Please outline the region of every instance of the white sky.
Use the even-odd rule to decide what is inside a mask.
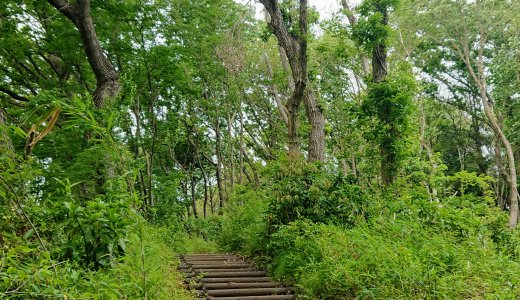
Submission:
[[[309,0],[309,5],[311,6],[315,6],[320,15],[320,18],[323,19],[330,17],[333,12],[337,12],[340,8],[340,1],[338,0]]]
[[[325,19],[331,16],[332,13],[340,9],[340,0],[309,0],[309,5],[316,7],[320,15],[320,19]],[[241,3],[255,3],[257,17],[262,18],[262,5],[258,1],[252,0],[235,0],[236,2]],[[348,3],[352,6],[354,6],[362,0],[348,0]]]

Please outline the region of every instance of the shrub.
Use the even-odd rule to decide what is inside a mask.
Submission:
[[[270,232],[274,232],[276,226],[288,224],[293,221],[303,219],[318,222],[342,224],[346,226],[352,226],[358,222],[367,218],[366,214],[368,203],[367,198],[362,189],[354,183],[354,179],[330,173],[314,164],[309,164],[302,160],[289,159],[274,163],[270,168],[273,178],[270,189],[271,195],[268,210],[268,222]]]

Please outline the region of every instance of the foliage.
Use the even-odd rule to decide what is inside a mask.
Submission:
[[[519,297],[520,230],[506,230],[510,190],[506,168],[517,165],[506,161],[500,138],[486,121],[476,81],[483,81],[496,117],[516,155],[519,151],[518,89],[519,85],[519,1],[481,0],[366,0],[358,6],[336,12],[326,21],[313,7],[308,7],[308,80],[325,115],[326,157],[322,165],[307,164],[303,159],[284,159],[288,140],[284,106],[293,92],[289,69],[275,39],[266,30],[265,21],[255,18],[254,8],[231,0],[90,1],[90,11],[102,53],[118,72],[122,90],[118,99],[106,99],[106,107],[96,108],[91,95],[97,84],[78,29],[47,1],[15,0],[0,2],[0,268],[0,299],[192,299],[180,286],[176,253],[239,252],[255,258],[277,277],[295,283],[301,298],[338,299],[515,299]],[[278,0],[284,23],[294,38],[299,34],[299,1]],[[370,54],[384,54],[381,83],[370,80]],[[391,156],[394,185],[382,190],[381,162]],[[301,140],[311,132],[307,118],[299,114]],[[470,71],[481,59],[484,67],[476,77]]]
[[[284,159],[272,164],[269,171],[272,182],[270,188],[271,195],[267,211],[268,217],[269,231],[274,231],[277,226],[284,225],[299,219],[306,219],[314,222],[333,223],[338,223],[352,226],[357,222],[366,218],[366,208],[368,204],[368,198],[359,186],[354,184],[355,179],[328,173],[325,168],[321,168],[314,164],[310,164],[300,160]]]
[[[116,261],[111,269],[103,269],[96,271],[85,269],[70,261],[57,261],[51,258],[48,252],[25,245],[4,250],[0,272],[2,276],[0,296],[12,299],[32,299],[53,298],[76,299],[142,299],[147,297],[154,299],[191,299],[191,295],[184,291],[180,283],[180,276],[176,269],[177,261],[171,246],[163,242],[166,234],[163,230],[148,226],[138,219],[131,231],[124,258]]]
[[[224,251],[237,251],[254,256],[260,262],[267,265],[273,275],[296,285],[298,289],[298,295],[304,299],[338,299],[346,297],[380,299],[398,298],[409,299],[433,297],[454,299],[487,297],[508,298],[518,297],[518,250],[520,246],[518,231],[506,230],[507,214],[496,208],[493,198],[491,177],[463,171],[450,176],[437,175],[438,198],[432,201],[423,190],[417,190],[415,185],[400,184],[400,197],[386,195],[371,198],[370,205],[362,206],[366,216],[353,223],[339,219],[335,215],[301,214],[284,224],[277,224],[276,231],[272,231],[272,201],[277,198],[269,195],[275,191],[278,197],[285,195],[285,199],[297,199],[305,194],[300,187],[317,182],[316,166],[283,161],[269,167],[279,176],[270,189],[239,188],[236,194],[240,200],[235,202],[222,218],[220,245]],[[306,212],[295,200],[290,208],[302,212]],[[352,195],[353,189],[343,189],[343,196]],[[328,178],[321,171],[318,178]]]
[[[518,264],[496,253],[492,245],[473,238],[460,242],[452,239],[449,234],[432,232],[418,222],[388,219],[381,219],[369,226],[361,226],[347,230],[333,225],[315,224],[303,221],[298,221],[284,227],[274,236],[270,247],[274,249],[276,254],[272,267],[273,273],[279,277],[291,277],[300,288],[303,297],[326,299],[337,299],[343,297],[381,299],[397,298],[410,299],[432,297],[456,299],[490,297],[505,298],[518,298]]]
[[[263,254],[267,230],[265,220],[268,201],[268,192],[264,190],[247,187],[240,187],[235,190],[230,199],[230,203],[221,221],[221,228],[217,241],[221,249],[225,251],[238,251],[250,256]]]
[[[123,255],[126,247],[127,233],[127,228],[130,223],[127,210],[128,206],[124,201],[114,202],[106,202],[98,198],[87,202],[83,205],[78,205],[72,202],[64,202],[52,212],[54,216],[53,218],[63,229],[63,235],[59,234],[63,239],[60,251],[59,257],[65,259],[71,259],[96,268],[107,265],[119,256]]]
[[[370,219],[366,222],[357,223],[355,227],[349,228],[343,225],[322,224],[303,219],[280,226],[272,236],[267,247],[272,259],[271,269],[275,276],[296,282],[302,294],[311,298],[334,299],[345,297],[367,297],[376,299],[437,297],[454,299],[488,297],[511,298],[518,297],[517,261],[509,257],[515,257],[518,245],[517,230],[513,234],[505,228],[507,216],[495,208],[490,192],[490,178],[464,172],[445,178],[446,196],[433,202],[423,196],[402,190],[403,195],[397,199],[372,199],[369,209]],[[500,235],[505,239],[497,239]]]
[[[299,4],[299,1],[289,0],[282,0],[279,4],[283,19],[287,28],[291,35],[298,37],[300,34]],[[319,14],[317,10],[313,7],[308,8],[308,12],[307,21],[309,27],[317,23],[319,19]]]
[[[376,83],[372,82],[368,83],[367,92],[366,96],[361,108],[362,112],[365,117],[374,118],[368,122],[372,125],[372,130],[366,133],[367,140],[375,142],[382,145],[388,145],[392,155],[400,162],[408,154],[409,144],[409,137],[411,132],[410,117],[414,109],[412,100],[415,89],[415,83],[413,78],[403,74],[395,77],[389,76],[384,82]],[[393,173],[397,172],[398,164],[395,163]]]
[[[386,23],[389,21],[383,19],[388,17],[385,14],[392,9],[398,4],[399,0],[365,0],[358,8],[359,13],[363,17],[352,29],[352,38],[359,43],[367,52],[371,52],[374,47],[379,44],[387,44],[387,40],[390,34],[390,28]]]

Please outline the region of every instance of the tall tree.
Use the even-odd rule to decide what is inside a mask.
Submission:
[[[379,144],[380,158],[380,173],[382,186],[388,186],[394,182],[398,169],[402,145],[406,133],[408,108],[410,104],[410,86],[401,78],[388,78],[388,66],[387,59],[390,28],[389,23],[389,13],[397,4],[399,0],[365,0],[359,8],[362,18],[353,29],[354,38],[372,54],[372,77],[367,89],[367,98],[364,104],[368,113],[376,117],[378,123],[376,137]],[[400,80],[405,84],[400,86]]]
[[[493,97],[493,85],[490,81],[491,73],[489,64],[508,39],[503,37],[511,30],[511,25],[519,8],[517,1],[510,2],[506,1],[480,0],[470,3],[463,1],[435,1],[425,4],[422,15],[429,20],[418,25],[438,49],[447,50],[449,55],[444,56],[444,60],[462,64],[463,73],[476,89],[476,93],[480,98],[483,110],[489,125],[495,136],[496,140],[502,144],[505,153],[507,165],[507,180],[509,184],[509,226],[512,228],[516,227],[519,221],[519,197],[517,183],[517,173],[513,148],[509,139],[506,135],[500,120]]]
[[[325,118],[323,114],[323,109],[318,102],[309,80],[307,64],[308,24],[308,4],[306,0],[299,0],[299,31],[291,30],[286,22],[287,16],[284,18],[280,5],[277,0],[260,0],[269,14],[270,18],[269,25],[288,58],[295,87],[292,96],[287,103],[289,149],[289,153],[293,155],[299,155],[300,151],[300,144],[298,136],[298,110],[303,100],[308,120],[311,125],[311,131],[309,136],[308,151],[308,161],[324,161],[326,148],[324,126],[325,128]]]

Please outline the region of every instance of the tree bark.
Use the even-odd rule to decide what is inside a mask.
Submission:
[[[238,181],[239,179],[239,184],[242,184],[243,178],[243,173],[242,171],[244,168],[243,148],[244,142],[244,115],[242,109],[242,99],[243,95],[242,94],[240,95],[241,99],[239,103],[240,124],[239,137],[239,146],[238,144],[239,152],[239,176]]]
[[[507,209],[507,204],[508,200],[506,197],[504,190],[504,184],[500,185],[501,181],[509,185],[508,173],[509,172],[505,170],[500,148],[500,143],[495,136],[493,143],[493,150],[498,173],[498,177],[503,180],[497,180],[497,188],[496,192],[497,198],[497,203],[501,209]]]
[[[73,5],[66,0],[47,0],[53,6],[71,21],[79,31],[87,58],[96,78],[97,85],[93,95],[94,103],[97,108],[104,107],[106,99],[113,98],[118,96],[121,88],[119,81],[119,74],[104,54],[98,39],[90,12],[90,0],[77,0]]]
[[[420,113],[419,117],[420,127],[420,138],[421,152],[423,148],[426,152],[426,156],[431,165],[431,171],[426,182],[427,187],[431,201],[438,201],[437,195],[438,193],[436,188],[432,181],[432,178],[437,171],[438,167],[435,161],[432,150],[430,144],[425,135],[426,125],[426,117],[424,109],[424,102],[421,98],[419,105]]]
[[[208,190],[207,179],[206,175],[204,171],[202,171],[203,173],[204,194],[203,212],[204,219],[205,218],[207,218],[207,212],[208,196]],[[203,169],[201,166],[201,170]]]
[[[212,180],[210,179],[209,181],[208,179],[209,196],[210,205],[210,209],[212,214],[212,216],[215,212],[214,197],[214,193],[213,189]]]
[[[219,209],[220,207],[219,213],[222,213],[222,210],[225,204],[225,199],[223,183],[222,174],[222,168],[221,170],[222,161],[221,138],[220,123],[217,116],[217,120],[215,126],[215,136],[216,134],[215,150],[217,159],[216,172],[217,185],[219,196]]]
[[[308,148],[308,161],[324,161],[325,157],[326,146],[325,141],[325,119],[320,107],[317,101],[314,93],[312,89],[305,89],[304,100],[305,98],[304,104],[306,111],[307,117],[311,125],[311,129]]]
[[[288,125],[288,117],[287,108],[283,104],[278,90],[275,84],[273,83],[272,83],[268,86],[270,94],[274,97],[276,105],[285,124]],[[272,80],[274,76],[271,64],[268,57],[266,53],[263,54],[267,69],[267,73],[271,80]]]
[[[487,116],[493,131],[503,145],[505,149],[506,158],[508,163],[508,179],[510,187],[509,208],[509,224],[510,228],[514,228],[518,225],[519,211],[517,180],[516,168],[513,149],[508,139],[499,125],[495,115],[493,105],[487,97],[485,85],[485,79],[483,79],[483,85],[481,88],[482,92],[481,95],[485,114]]]
[[[234,112],[232,116],[228,111],[227,125],[228,135],[227,143],[228,145],[227,147],[228,151],[226,151],[228,155],[229,167],[228,169],[229,173],[228,179],[229,181],[229,185],[230,189],[233,189],[234,185],[235,175],[235,154],[234,154],[232,125],[234,122],[235,117],[235,113]]]
[[[193,213],[195,218],[199,218],[198,217],[196,202],[196,183],[195,178],[193,172],[191,175],[191,193],[192,203]]]
[[[6,123],[6,121],[3,110],[0,107],[0,153],[6,154],[10,159],[14,160],[14,149],[10,138],[8,134]]]

